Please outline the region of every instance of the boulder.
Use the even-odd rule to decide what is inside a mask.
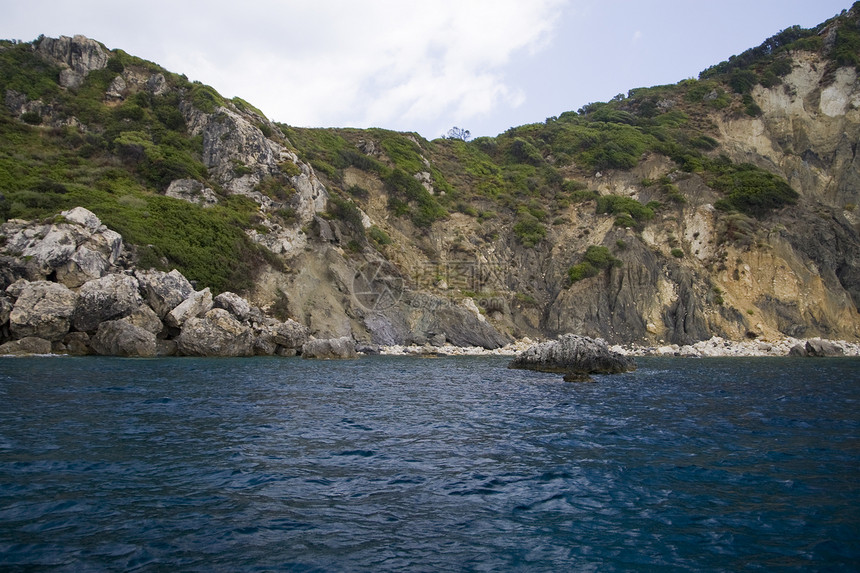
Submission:
[[[844,352],[843,348],[829,341],[818,338],[816,339],[811,339],[806,341],[805,348],[809,357],[826,357],[843,356]]]
[[[42,338],[34,337],[24,337],[24,338],[6,343],[0,346],[0,355],[19,355],[50,354],[52,350],[51,342]]]
[[[45,281],[36,281],[25,284],[16,301],[10,314],[10,330],[13,335],[19,338],[34,336],[51,341],[61,340],[70,329],[71,319],[77,304],[77,295],[63,285]]]
[[[62,342],[65,347],[66,354],[81,356],[86,355],[91,353],[90,343],[90,339],[89,335],[83,332],[71,332],[63,338]]]
[[[130,314],[141,305],[143,301],[139,291],[139,284],[137,279],[132,276],[119,274],[110,274],[97,279],[91,280],[83,284],[78,292],[78,299],[72,322],[73,327],[79,331],[94,332],[100,323],[124,317]]]
[[[798,343],[791,347],[789,351],[788,355],[794,357],[807,357],[808,353],[806,347],[803,343]]]
[[[231,314],[238,320],[242,322],[248,321],[251,314],[251,305],[245,299],[234,293],[230,292],[225,292],[216,296],[213,301],[213,307],[227,310]]]
[[[12,303],[10,299],[4,296],[0,296],[0,327],[6,325],[9,321],[11,313],[13,307]]]
[[[152,309],[145,304],[141,304],[127,316],[122,319],[124,321],[144,329],[158,336],[164,329],[164,325]]]
[[[91,348],[97,353],[101,355],[129,357],[156,357],[156,336],[152,333],[122,320],[114,320],[101,323],[95,335],[91,340]]]
[[[198,292],[192,292],[188,298],[187,298],[168,313],[165,317],[165,323],[169,326],[176,328],[180,328],[188,319],[201,316],[211,310],[213,305],[213,298],[210,290],[208,287],[203,290]]]
[[[98,217],[84,208],[77,207],[62,213],[52,224],[14,220],[3,223],[0,232],[7,237],[5,244],[0,246],[0,250],[25,263],[14,265],[19,268],[8,274],[20,277],[32,275],[34,271],[42,278],[55,274],[56,280],[73,289],[90,280],[103,276],[115,265],[122,251],[122,239],[119,234],[104,227]]]
[[[145,300],[158,316],[162,319],[172,310],[190,296],[194,291],[193,286],[180,272],[174,269],[168,273],[153,270],[145,271],[138,271],[134,274],[139,280]]]
[[[212,189],[206,187],[201,183],[192,179],[178,179],[172,181],[165,192],[166,196],[171,197],[206,206],[214,205],[218,203],[218,197]]]
[[[252,330],[232,317],[229,312],[223,309],[212,309],[202,317],[191,317],[185,323],[180,334],[176,340],[178,354],[189,356],[250,356],[254,354],[254,339]]]
[[[291,319],[285,321],[276,325],[274,332],[273,341],[282,347],[289,349],[301,349],[305,343],[308,342],[309,334],[308,328]]]
[[[605,341],[572,334],[564,334],[557,340],[534,345],[516,356],[508,367],[518,369],[526,369],[565,374],[565,380],[587,380],[590,374],[611,374],[635,370],[635,364],[632,359],[610,350]]]
[[[305,358],[328,359],[350,359],[358,357],[355,347],[355,342],[351,337],[345,336],[344,337],[329,339],[312,339],[307,341],[302,347],[302,356]]]

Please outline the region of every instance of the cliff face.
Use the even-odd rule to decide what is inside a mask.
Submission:
[[[775,86],[756,85],[743,97],[724,93],[719,85],[693,106],[688,85],[662,90],[646,115],[643,100],[633,97],[593,113],[515,129],[504,135],[468,143],[374,130],[299,130],[271,122],[245,102],[223,100],[211,90],[134,59],[119,58],[94,41],[79,37],[36,42],[32,52],[50,63],[60,91],[39,95],[4,85],[6,112],[17,125],[37,113],[42,134],[62,129],[104,134],[104,161],[118,156],[143,185],[115,204],[149,214],[158,206],[182,204],[183,221],[242,208],[230,224],[240,225],[245,242],[260,250],[244,293],[263,309],[296,319],[318,337],[350,336],[362,343],[475,345],[493,348],[521,336],[551,337],[570,332],[626,343],[688,343],[718,335],[728,338],[796,336],[856,339],[860,334],[860,229],[857,144],[860,139],[860,81],[854,66],[833,67],[819,51],[790,50],[790,68]],[[709,166],[750,164],[787,182],[798,199],[754,212],[725,208],[726,185]],[[621,132],[655,142],[631,147],[628,160],[595,161],[593,143],[559,143],[571,124],[592,141]],[[93,125],[69,104],[100,80],[99,103],[126,123]],[[679,168],[678,150],[664,145],[668,128],[678,125],[680,142],[701,141],[706,150],[693,158],[706,168]],[[42,278],[21,252],[7,249],[3,288],[18,278],[14,268],[27,268],[28,281]],[[167,251],[154,264],[141,244],[126,264],[167,267],[184,262]],[[108,199],[73,190],[71,194],[105,220]],[[16,216],[14,197],[32,197],[5,180],[9,216]],[[160,132],[141,125],[151,117],[176,132],[172,140],[151,134]],[[163,159],[181,152],[189,158],[178,168]],[[622,210],[607,209],[605,198],[627,202]],[[590,271],[578,276],[572,268],[590,261]],[[732,105],[708,106],[707,102],[721,96]],[[164,147],[178,137],[189,144]],[[742,113],[753,102],[758,113]]]

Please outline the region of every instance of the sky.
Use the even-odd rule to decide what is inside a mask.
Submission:
[[[42,34],[50,37],[84,35],[211,86],[228,99],[237,96],[260,108],[269,119],[300,127],[374,127],[417,132],[429,140],[446,134],[453,125],[470,131],[472,136],[494,136],[514,126],[538,122],[595,101],[606,101],[633,88],[676,83],[749,48],[791,25],[810,28],[850,7],[853,0],[243,0],[221,1],[150,0],[126,3],[113,0],[0,0],[0,38],[30,41]]]

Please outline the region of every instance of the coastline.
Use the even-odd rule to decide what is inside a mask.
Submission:
[[[776,341],[755,340],[733,341],[716,336],[708,340],[700,341],[690,345],[664,345],[656,346],[624,345],[611,345],[610,349],[625,356],[639,357],[652,356],[693,358],[716,357],[775,357],[788,356],[792,348],[798,345],[805,345],[807,341],[820,341],[820,338],[801,339],[790,337],[783,338]],[[402,356],[514,356],[540,341],[524,338],[497,349],[487,349],[479,347],[461,347],[449,345],[436,346],[426,345],[396,345],[379,347],[379,355]],[[824,340],[842,349],[844,357],[860,356],[860,343],[838,340]]]

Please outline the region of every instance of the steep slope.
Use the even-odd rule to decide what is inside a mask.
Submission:
[[[856,7],[812,30],[788,29],[751,50],[677,85],[645,88],[491,138],[425,140],[419,136],[376,129],[301,129],[271,122],[243,99],[226,100],[208,87],[82,37],[38,40],[30,44],[0,43],[0,84],[6,105],[0,116],[0,208],[5,219],[45,217],[77,205],[87,207],[135,246],[129,264],[166,270],[176,267],[203,286],[243,293],[280,318],[293,317],[319,336],[351,335],[361,342],[499,346],[514,337],[581,333],[619,342],[689,342],[717,335],[729,338],[794,336],[856,339],[860,334],[860,222],[856,213],[860,173],[855,150],[860,137],[860,8]]]

